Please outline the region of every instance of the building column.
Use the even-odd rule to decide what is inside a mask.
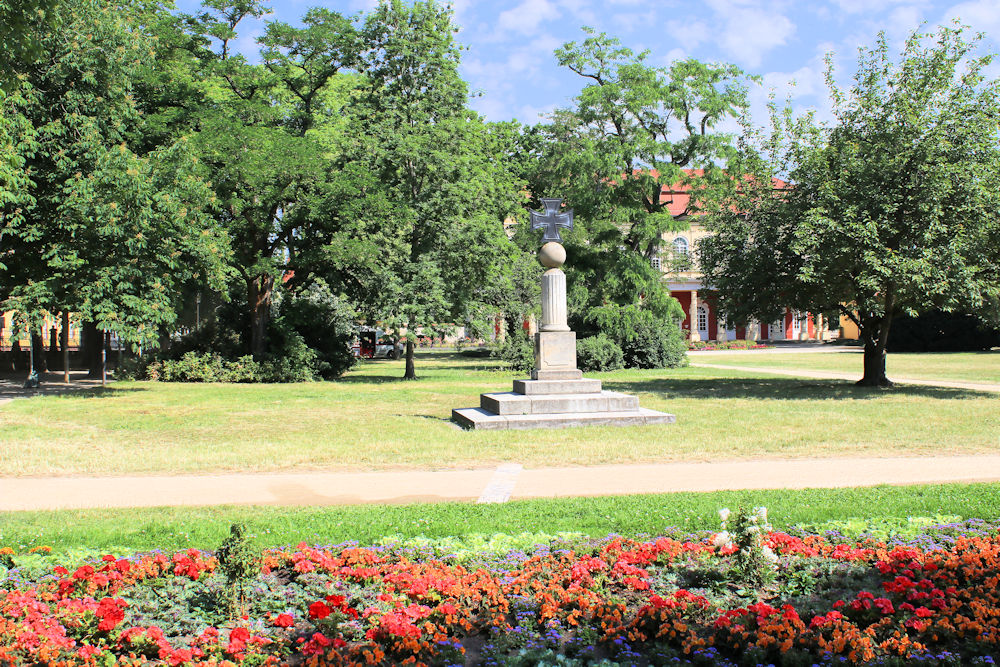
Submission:
[[[760,340],[760,324],[756,319],[752,319],[747,322],[745,329],[745,340],[749,340],[756,341]]]
[[[809,340],[808,327],[808,313],[801,312],[798,312],[799,320],[799,340]],[[793,317],[795,313],[793,310]]]
[[[717,315],[717,335],[716,337],[718,341],[724,341],[728,340],[725,320],[721,316]]]
[[[690,331],[690,340],[693,342],[701,341],[698,324],[698,295],[697,290],[691,290],[691,301],[689,309]]]
[[[825,332],[825,322],[822,313],[818,313],[815,317],[815,323],[816,339],[820,341],[826,341]]]

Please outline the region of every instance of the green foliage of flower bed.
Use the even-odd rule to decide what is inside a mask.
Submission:
[[[238,528],[216,554],[192,549],[171,554],[106,555],[96,559],[53,566],[51,555],[15,553],[0,587],[0,663],[121,664],[271,664],[392,665],[642,665],[987,665],[1000,647],[1000,619],[990,611],[1000,602],[994,583],[1000,569],[1000,523],[976,520],[929,526],[911,540],[856,540],[831,532],[823,535],[767,531],[764,512],[742,510],[731,522],[732,540],[717,531],[633,540],[615,536],[598,540],[568,535],[523,549],[452,552],[453,544],[401,544],[362,548],[350,544],[324,547],[298,546],[244,554],[239,568],[246,587],[245,605],[235,610],[226,601],[233,568],[221,564],[239,550]],[[763,560],[743,553],[756,548]]]

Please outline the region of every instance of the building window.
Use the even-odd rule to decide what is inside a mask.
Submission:
[[[704,305],[699,305],[697,311],[697,325],[699,332],[708,332],[708,310]]]
[[[673,250],[671,262],[671,269],[676,272],[683,271],[688,271],[692,269],[692,264],[691,255],[689,251],[689,244],[686,238],[682,237],[677,237],[672,242]]]
[[[801,328],[801,313],[798,311],[792,311],[792,328],[794,332],[799,332]]]
[[[659,256],[655,256],[650,259],[650,263],[653,268],[658,271],[662,270],[661,269],[661,259]]]

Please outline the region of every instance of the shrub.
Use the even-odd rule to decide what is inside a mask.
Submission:
[[[675,368],[687,365],[686,342],[676,323],[635,305],[621,306],[613,304],[592,309],[588,318],[599,330],[618,344],[623,353],[624,365],[629,368]]]
[[[519,332],[508,336],[502,341],[494,346],[491,355],[501,360],[501,366],[505,369],[517,372],[530,372],[534,367],[534,344],[530,337],[524,332]]]
[[[577,341],[577,365],[583,371],[608,371],[622,368],[624,364],[623,351],[618,345],[606,335],[603,333]]]
[[[260,570],[259,555],[252,546],[246,534],[246,526],[240,522],[230,526],[230,535],[222,543],[216,553],[219,569],[226,578],[226,586],[220,590],[220,600],[229,613],[232,620],[248,613],[247,594],[250,585],[257,577]]]
[[[147,379],[155,381],[180,382],[256,382],[261,380],[263,368],[248,355],[232,361],[223,360],[218,354],[187,352],[179,359],[154,360],[145,367],[144,374]]]
[[[277,307],[278,316],[274,323],[276,328],[293,331],[305,346],[314,352],[312,358],[298,350],[299,341],[292,341],[286,349],[274,350],[270,356],[276,356],[275,352],[285,357],[295,356],[300,364],[307,364],[311,369],[310,375],[330,379],[339,377],[353,366],[356,361],[351,351],[351,343],[355,334],[354,325],[356,314],[351,306],[331,292],[325,282],[319,281],[293,295],[284,295]],[[299,377],[307,375],[300,370],[285,375]]]

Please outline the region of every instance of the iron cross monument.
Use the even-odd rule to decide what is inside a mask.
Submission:
[[[544,213],[530,211],[530,221],[531,229],[544,228],[545,232],[542,240],[545,243],[549,242],[562,243],[559,227],[571,230],[573,226],[573,213],[572,209],[565,212],[560,212],[562,198],[542,198],[541,201],[545,209]]]

